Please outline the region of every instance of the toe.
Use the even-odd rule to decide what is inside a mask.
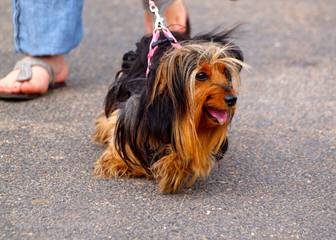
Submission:
[[[11,87],[8,88],[11,90],[11,93],[20,93],[21,91],[21,87],[22,83],[20,82],[15,81]]]
[[[11,93],[13,90],[14,83],[16,82],[17,71],[11,71],[7,76],[0,80],[0,92],[5,93]]]
[[[32,72],[32,78],[30,81],[26,81],[22,83],[21,88],[21,92],[29,94],[35,94],[39,93],[43,94],[44,93],[48,90],[49,80],[49,76],[46,70],[40,67],[36,66],[34,66]]]

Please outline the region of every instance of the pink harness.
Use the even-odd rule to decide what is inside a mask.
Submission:
[[[148,77],[150,70],[151,64],[151,60],[155,53],[159,46],[155,43],[157,43],[160,37],[160,33],[162,32],[164,36],[168,39],[173,47],[179,49],[181,48],[181,46],[173,35],[168,28],[164,26],[164,19],[159,15],[159,11],[153,0],[149,0],[149,6],[150,10],[155,16],[155,24],[152,36],[152,39],[149,46],[149,51],[147,56],[148,62],[148,66],[146,72],[146,76]]]

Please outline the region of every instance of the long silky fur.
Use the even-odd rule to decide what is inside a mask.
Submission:
[[[187,35],[176,33],[174,35],[182,45],[182,49],[173,49],[169,43],[161,44],[153,57],[149,77],[145,76],[147,65],[147,55],[151,37],[146,35],[136,45],[136,52],[130,51],[124,55],[122,69],[117,75],[109,90],[105,100],[105,115],[108,119],[114,112],[119,111],[114,131],[113,143],[118,154],[129,167],[139,165],[147,172],[148,176],[166,176],[165,180],[160,183],[160,189],[164,192],[175,192],[181,184],[187,181],[193,182],[199,176],[207,176],[210,170],[216,153],[224,145],[227,150],[226,133],[216,131],[212,132],[214,140],[204,147],[204,142],[208,136],[198,136],[197,126],[200,119],[195,119],[194,92],[195,83],[191,82],[193,72],[201,61],[215,61],[220,58],[225,63],[233,77],[240,79],[238,75],[244,60],[241,50],[231,42],[230,36],[233,30],[220,32],[213,32],[196,36],[191,38]],[[162,167],[164,163],[174,167],[170,170]]]

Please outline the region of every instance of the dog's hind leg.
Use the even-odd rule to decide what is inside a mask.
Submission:
[[[96,161],[94,169],[94,175],[99,176],[104,178],[119,177],[144,177],[151,178],[150,174],[138,163],[129,162],[128,164],[121,158],[117,150],[116,150],[113,142],[111,142],[100,158]]]
[[[118,115],[118,111],[114,111],[111,115],[111,116],[107,118],[104,113],[101,113],[98,117],[95,124],[96,129],[95,132],[92,137],[92,140],[97,143],[103,144],[107,144],[112,137],[116,124]]]

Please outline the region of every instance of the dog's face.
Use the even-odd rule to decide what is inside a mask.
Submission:
[[[185,121],[187,125],[191,125],[190,129],[193,129],[199,132],[205,129],[210,129],[219,128],[223,130],[229,125],[233,116],[237,99],[237,89],[239,81],[239,74],[243,64],[241,54],[239,49],[231,43],[224,45],[211,42],[203,42],[199,43],[185,43],[181,49],[174,49],[162,57],[157,73],[150,92],[151,98],[149,111],[152,111],[151,116],[156,116],[160,124],[168,122],[165,126],[174,125],[178,128],[181,128],[182,119],[190,119]],[[154,132],[160,132],[157,137],[159,138],[166,129],[162,129],[158,126],[159,131]],[[174,121],[179,124],[169,124]],[[166,134],[168,138],[171,134]]]
[[[196,69],[193,75],[195,78],[195,104],[197,107],[196,118],[200,119],[199,126],[201,128],[211,128],[221,126],[227,126],[230,122],[233,116],[237,99],[237,93],[230,69],[223,63],[219,62],[214,64],[206,63],[201,63]]]

